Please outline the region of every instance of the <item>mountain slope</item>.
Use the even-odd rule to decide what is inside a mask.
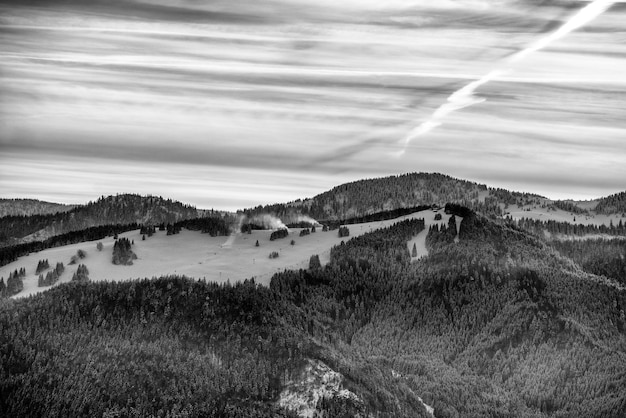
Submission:
[[[406,243],[423,230],[426,224],[415,218],[350,240],[332,249],[328,265],[307,270],[286,271],[272,277],[269,289],[249,283],[219,286],[172,277],[152,281],[63,285],[36,297],[0,304],[0,350],[2,374],[0,409],[10,416],[36,415],[45,409],[50,416],[61,416],[72,409],[94,415],[186,413],[191,416],[289,416],[280,397],[285,389],[305,386],[307,365],[318,365],[341,384],[336,396],[318,401],[314,407],[330,416],[426,417],[430,415],[424,404],[433,406],[435,417],[550,417],[555,416],[622,417],[626,411],[626,303],[625,289],[609,279],[588,274],[532,235],[451,204],[447,210],[462,218],[457,237],[456,217],[443,227],[430,228],[426,240],[428,256],[412,262]]]
[[[0,217],[11,216],[21,216],[42,215],[53,214],[59,212],[66,212],[74,208],[76,205],[70,205],[48,202],[32,199],[0,199]]]
[[[96,226],[111,224],[129,224],[134,223],[147,224],[173,223],[180,220],[198,217],[198,211],[193,207],[179,202],[152,196],[142,196],[130,194],[102,197],[96,201],[75,208],[67,212],[45,215],[23,216],[11,216],[0,218],[0,243],[7,245],[42,240],[52,236]]]

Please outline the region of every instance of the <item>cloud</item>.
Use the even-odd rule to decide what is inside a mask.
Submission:
[[[177,193],[177,182],[217,193],[221,207],[235,209],[258,199],[273,201],[308,196],[344,181],[408,171],[439,171],[465,177],[498,180],[503,169],[519,174],[532,169],[546,179],[565,171],[577,173],[581,163],[607,178],[625,174],[622,168],[607,169],[624,150],[619,140],[626,130],[622,112],[626,90],[626,46],[616,41],[614,31],[626,17],[623,7],[611,9],[579,33],[573,33],[524,60],[524,65],[481,86],[480,94],[487,102],[466,108],[473,100],[456,103],[438,128],[430,130],[425,144],[411,143],[403,160],[389,158],[416,118],[426,120],[454,92],[492,70],[493,65],[546,33],[547,26],[570,15],[571,2],[521,1],[474,1],[312,2],[280,0],[262,2],[198,1],[30,1],[22,3],[0,1],[0,172],[3,193],[58,193],[60,197],[88,199],[119,188],[140,192]],[[581,181],[574,174],[569,189],[574,196]],[[197,177],[210,176],[224,183],[222,188]],[[132,171],[132,183],[114,173]],[[529,176],[528,190],[543,184]],[[512,150],[523,154],[527,161],[511,156]],[[37,187],[35,174],[48,179]],[[184,192],[195,204],[191,186]],[[89,174],[81,177],[76,167]]]

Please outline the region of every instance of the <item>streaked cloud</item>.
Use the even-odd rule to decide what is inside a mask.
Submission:
[[[16,4],[0,0],[0,194],[82,202],[103,194],[126,191],[160,194],[208,207],[235,208],[314,195],[343,181],[409,171],[438,171],[505,187],[507,182],[521,189],[562,197],[601,195],[626,189],[626,119],[623,114],[626,102],[626,5],[615,5],[596,20],[515,64],[509,71],[480,88],[485,102],[450,113],[440,126],[411,143],[402,159],[391,157],[403,148],[398,142],[420,121],[426,121],[452,93],[489,72],[495,65],[550,32],[586,2],[573,1],[488,0],[446,1],[319,1],[314,4],[301,0],[241,1],[68,1],[30,0]]]

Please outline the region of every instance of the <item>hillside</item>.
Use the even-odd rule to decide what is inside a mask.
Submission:
[[[485,215],[497,217],[511,215],[518,218],[535,216],[544,219],[572,220],[578,214],[578,222],[602,223],[621,218],[624,211],[620,202],[620,194],[599,200],[590,207],[587,203],[569,201],[554,201],[536,194],[511,191],[455,178],[437,173],[412,173],[396,176],[362,180],[341,185],[311,198],[288,203],[256,207],[244,211],[251,216],[266,213],[272,213],[288,222],[302,213],[317,220],[340,220],[385,211],[422,205],[443,205],[447,203],[458,203]],[[596,203],[599,209],[595,211]]]
[[[67,283],[30,298],[6,301],[0,305],[1,411],[8,416],[64,416],[69,412],[99,416],[170,415],[238,417],[295,416],[295,411],[317,411],[328,416],[428,417],[430,406],[435,417],[623,417],[626,409],[626,292],[613,280],[583,272],[578,266],[532,235],[454,205],[447,207],[456,217],[428,228],[420,219],[408,219],[348,240],[332,249],[326,266],[284,271],[272,277],[268,288],[251,282],[219,285],[170,276],[154,280],[123,282]],[[412,260],[406,243],[425,232],[427,256]]]
[[[598,213],[604,214],[608,214],[617,213],[626,214],[626,191],[620,193],[614,194],[601,199],[600,198],[598,202],[594,209]]]
[[[69,283],[79,264],[68,265],[69,261],[81,249],[87,256],[79,262],[88,266],[91,281],[127,281],[132,279],[157,277],[163,275],[183,275],[200,278],[219,283],[242,281],[254,277],[257,283],[269,285],[272,275],[286,269],[308,268],[311,255],[318,255],[323,266],[329,261],[331,248],[347,238],[340,238],[336,230],[323,232],[320,227],[318,232],[302,235],[303,228],[291,228],[287,238],[271,241],[272,230],[254,230],[249,233],[238,233],[229,237],[215,236],[185,229],[174,235],[167,235],[165,231],[155,231],[154,235],[143,240],[139,229],[119,234],[119,238],[126,238],[133,242],[132,249],[138,256],[131,266],[118,266],[111,264],[112,252],[115,240],[112,235],[105,238],[56,247],[32,253],[6,265],[0,267],[0,278],[6,282],[11,272],[24,269],[26,275],[23,280],[24,289],[13,297],[20,298],[48,290],[50,287],[38,287],[38,275],[35,270],[39,260],[48,260],[51,267],[61,262],[67,267],[56,284]],[[425,219],[426,226],[447,223],[449,216],[444,214],[439,221],[434,220],[435,211],[426,210],[392,220],[353,224],[349,225],[350,239],[406,219]],[[414,238],[410,243],[411,250],[413,243],[417,243],[420,255],[425,253],[425,231]],[[274,251],[280,256],[272,260],[268,256]],[[97,243],[102,243],[102,250],[97,249]]]
[[[66,212],[74,208],[76,205],[70,205],[48,202],[32,199],[0,199],[0,217],[11,216],[20,216],[43,215],[53,214],[59,212]]]
[[[103,197],[94,202],[90,202],[66,212],[46,215],[20,216],[7,216],[0,219],[0,244],[6,245],[43,240],[50,237],[72,231],[76,231],[91,227],[110,224],[129,224],[133,223],[148,224],[173,223],[180,220],[198,217],[198,212],[196,208],[185,204],[160,197],[125,194],[113,196]]]

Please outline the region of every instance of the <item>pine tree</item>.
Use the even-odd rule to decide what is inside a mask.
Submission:
[[[416,243],[414,243],[412,250],[412,254],[411,252],[412,257],[417,257],[417,252]]]

